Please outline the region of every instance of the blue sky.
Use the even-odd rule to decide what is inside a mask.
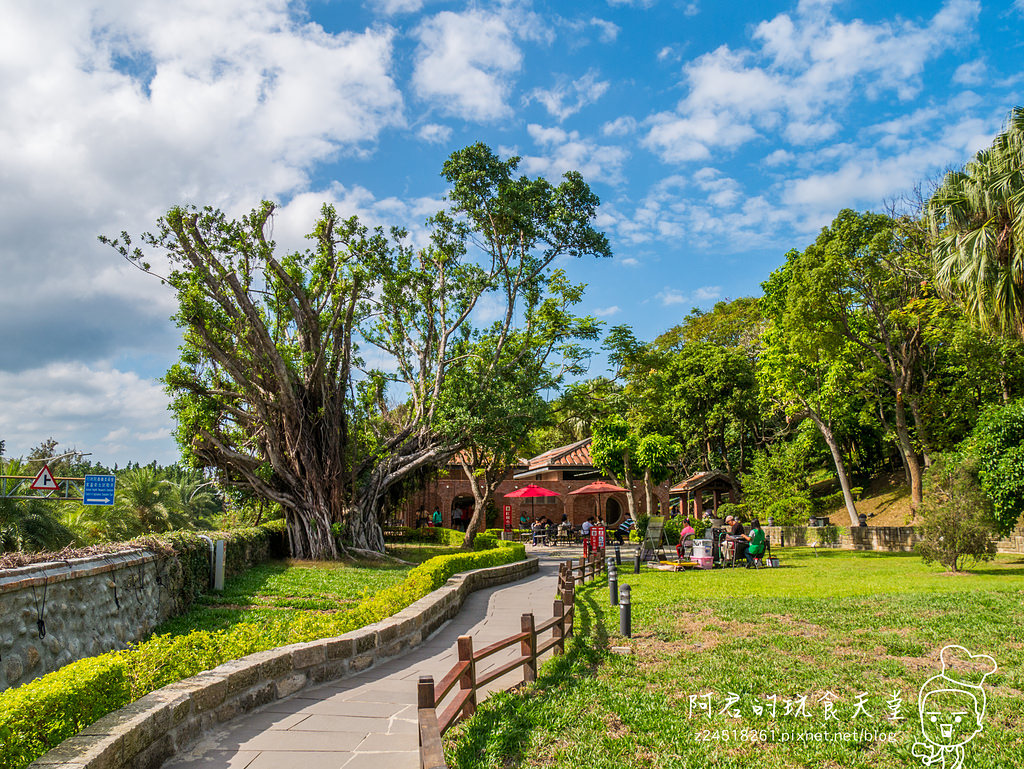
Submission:
[[[480,140],[522,159],[526,173],[553,176],[580,169],[603,201],[598,224],[609,234],[615,258],[564,263],[572,278],[590,284],[582,310],[651,338],[695,307],[753,293],[790,247],[803,247],[844,206],[868,210],[934,181],[991,141],[1012,106],[1024,103],[1024,0],[881,3],[855,0],[711,4],[705,0],[611,0],[583,3],[518,0],[472,3],[420,0],[288,3],[283,0],[36,2],[0,2],[0,329],[0,436],[15,457],[50,435],[107,463],[175,459],[166,397],[155,380],[175,358],[174,299],[158,282],[135,272],[96,242],[97,233],[142,232],[171,205],[192,201],[242,213],[265,197],[281,203],[274,234],[283,245],[299,245],[322,201],[373,222],[419,228],[444,195],[439,170],[450,151]]]

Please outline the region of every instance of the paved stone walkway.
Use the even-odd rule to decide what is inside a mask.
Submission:
[[[418,676],[431,674],[438,682],[457,661],[455,646],[458,635],[472,634],[476,649],[519,632],[521,614],[534,611],[538,623],[551,617],[559,561],[579,555],[578,551],[528,546],[529,554],[541,557],[539,573],[516,582],[470,593],[459,614],[418,647],[401,656],[349,678],[298,693],[232,721],[223,728],[208,734],[191,749],[164,764],[170,769],[419,769],[416,701]],[[518,644],[485,660],[478,668],[481,675],[519,655]],[[492,683],[482,694],[505,689],[522,680],[521,668]]]

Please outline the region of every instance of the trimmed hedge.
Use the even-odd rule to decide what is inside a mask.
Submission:
[[[454,573],[510,563],[526,558],[522,544],[499,542],[485,536],[479,551],[437,556],[412,569],[404,581],[367,598],[351,609],[331,615],[307,613],[296,618],[243,623],[221,631],[197,631],[181,636],[157,636],[125,651],[113,652],[73,663],[22,686],[0,693],[0,768],[19,769],[106,714],[120,708],[158,688],[212,668],[227,661],[280,646],[340,635],[389,617],[444,584]]]

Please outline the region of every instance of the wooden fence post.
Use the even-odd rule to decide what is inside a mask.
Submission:
[[[529,634],[521,643],[521,654],[526,660],[524,666],[524,682],[532,682],[536,680],[537,674],[537,636],[535,628],[534,616],[532,613],[522,614],[521,621],[521,631]]]
[[[460,690],[471,690],[462,708],[464,717],[469,717],[475,714],[477,705],[476,692],[476,678],[475,663],[473,657],[473,641],[471,635],[458,636],[457,645],[459,661],[469,661],[466,670],[460,678]]]
[[[418,706],[418,724],[420,755],[420,766],[424,769],[445,769],[445,764],[440,732],[437,724],[434,681],[432,676],[420,676],[417,690]]]
[[[565,616],[564,605],[561,599],[555,599],[553,607],[553,614],[558,620],[552,629],[553,637],[556,641],[554,648],[556,654],[564,654]]]
[[[574,588],[570,587],[562,591],[562,600],[563,608],[569,615],[569,621],[565,624],[564,637],[570,637],[573,635],[575,614],[574,609]]]

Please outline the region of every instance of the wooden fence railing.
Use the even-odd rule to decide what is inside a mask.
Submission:
[[[553,617],[537,625],[533,613],[521,614],[521,631],[478,650],[474,649],[472,636],[462,635],[457,640],[458,661],[437,685],[432,676],[421,676],[418,683],[418,718],[421,767],[425,769],[446,769],[440,736],[462,718],[472,716],[476,711],[478,690],[522,666],[524,682],[536,681],[538,658],[553,648],[555,655],[564,653],[565,641],[573,632],[575,586],[593,580],[605,565],[599,554],[587,558],[581,558],[575,567],[571,561],[560,563],[558,578],[558,596],[553,605]],[[521,644],[519,656],[481,675],[477,672],[477,663],[517,643]],[[439,716],[437,711],[443,701],[457,689],[457,691]],[[540,642],[538,636],[550,631],[551,639]]]

